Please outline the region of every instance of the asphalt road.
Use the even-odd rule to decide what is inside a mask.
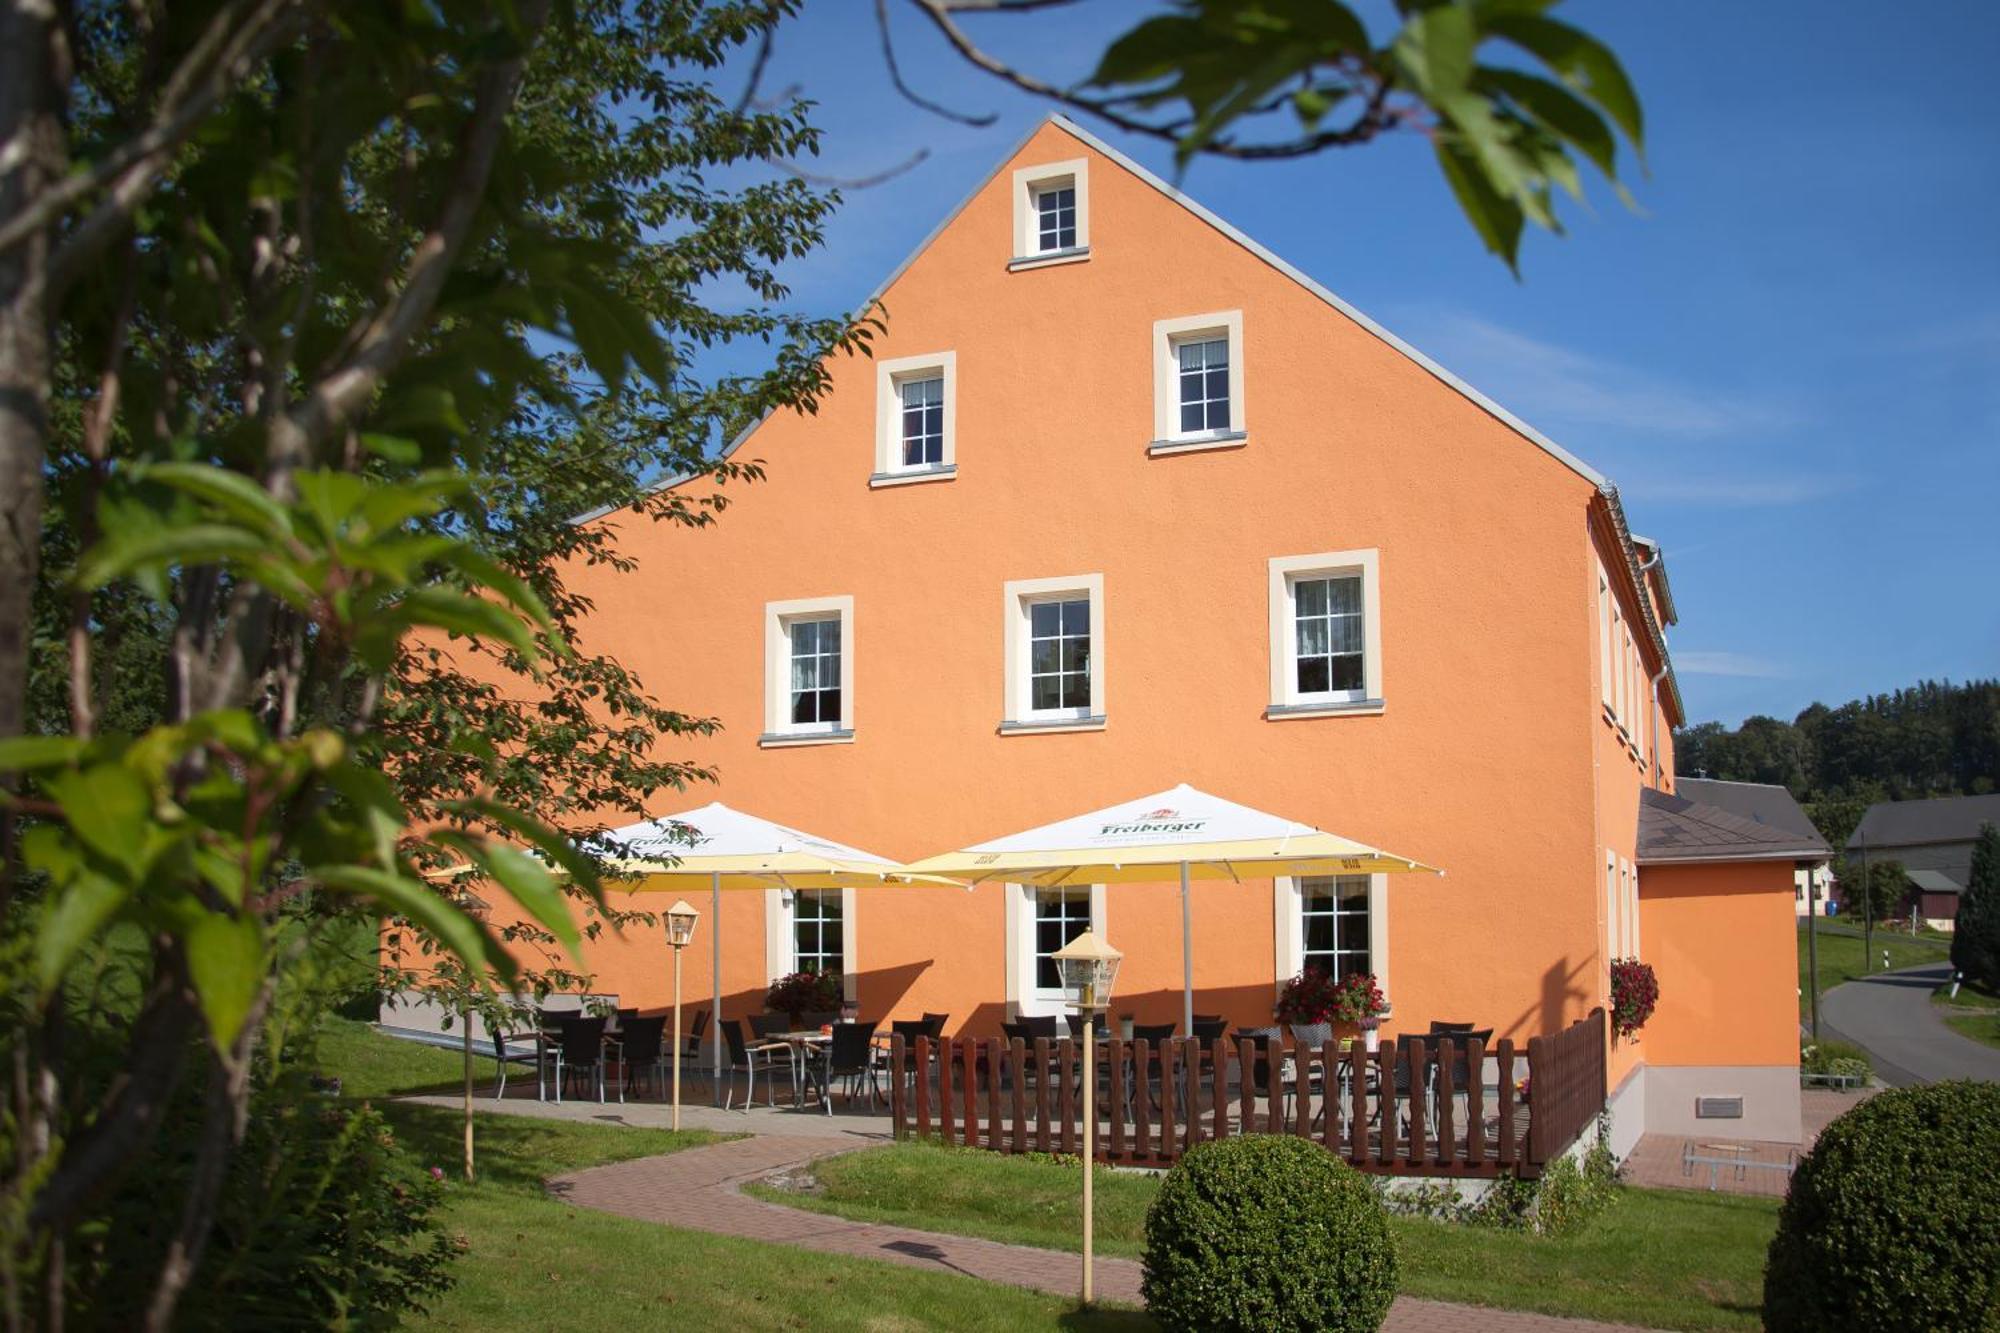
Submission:
[[[1849,1041],[1867,1050],[1882,1081],[1897,1086],[1967,1078],[2000,1082],[2000,1050],[1955,1033],[1944,1022],[1930,1001],[1931,992],[1951,978],[1951,966],[1942,962],[1859,978],[1825,992],[1821,998],[1821,1036]]]

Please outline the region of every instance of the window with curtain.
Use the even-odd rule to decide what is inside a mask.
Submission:
[[[794,893],[793,923],[794,951],[794,970],[840,974],[844,967],[844,927],[841,890],[801,890]]]
[[[1180,341],[1175,347],[1179,371],[1179,429],[1183,434],[1228,430],[1230,425],[1229,380],[1229,339],[1223,338]]]
[[[1080,710],[1087,712],[1091,704],[1091,661],[1090,600],[1086,598],[1034,602],[1029,605],[1029,706],[1031,711]]]
[[[841,621],[837,616],[829,619],[795,620],[789,626],[791,672],[790,713],[793,724],[828,724],[837,726],[842,718],[841,678]]]
[[[1316,877],[1301,879],[1303,933],[1302,968],[1318,969],[1338,979],[1354,973],[1371,972],[1369,903],[1370,877],[1360,876]]]
[[[1302,578],[1293,583],[1296,689],[1300,696],[1316,696],[1365,690],[1365,628],[1362,581],[1359,575]]]
[[[903,380],[899,385],[902,409],[903,464],[911,467],[941,464],[944,451],[944,381],[942,375]]]

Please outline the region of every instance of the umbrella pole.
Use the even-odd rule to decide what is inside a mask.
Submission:
[[[711,895],[712,1009],[710,1018],[711,1070],[712,1101],[717,1105],[721,1105],[722,1019],[722,989],[720,923],[720,872],[713,872],[711,879]]]
[[[1189,865],[1184,860],[1180,865],[1180,888],[1183,934],[1183,1020],[1182,1032],[1184,1036],[1192,1036],[1192,1002],[1191,912],[1189,882]]]

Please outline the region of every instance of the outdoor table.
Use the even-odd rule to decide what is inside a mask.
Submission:
[[[791,1049],[795,1106],[804,1106],[803,1077],[807,1067],[809,1047],[831,1045],[831,1033],[814,1030],[768,1034],[765,1040],[786,1043]]]

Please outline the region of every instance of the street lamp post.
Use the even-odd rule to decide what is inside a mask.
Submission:
[[[463,1065],[463,1176],[468,1185],[475,1181],[474,1114],[473,1107],[474,1069],[472,1032],[473,1002],[473,981],[470,960],[462,960],[461,965],[465,970],[461,983],[460,1012]],[[490,917],[491,905],[477,895],[467,892],[459,903],[467,915],[483,925]]]
[[[1067,1002],[1082,1018],[1083,1074],[1083,1156],[1081,1305],[1088,1308],[1093,1302],[1093,1187],[1095,1122],[1094,1019],[1108,1008],[1122,954],[1087,930],[1053,954]]]
[[[682,985],[682,952],[691,941],[698,916],[698,911],[684,900],[678,900],[666,913],[667,936],[674,956],[673,1008],[673,1051],[672,1128],[677,1132],[680,1128],[681,1070],[683,1047],[681,1009]]]

